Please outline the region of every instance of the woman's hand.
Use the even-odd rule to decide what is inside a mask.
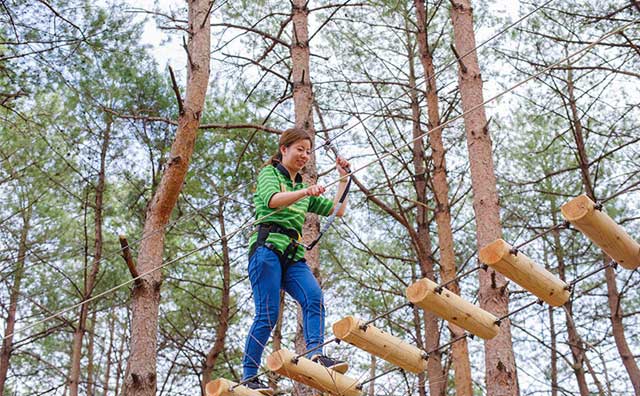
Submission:
[[[339,174],[341,177],[345,176],[349,174],[349,171],[346,170],[350,168],[350,165],[348,161],[342,157],[338,157],[336,160],[336,169],[338,170]]]
[[[318,196],[322,195],[325,191],[325,188],[321,185],[311,185],[305,189],[305,196]]]

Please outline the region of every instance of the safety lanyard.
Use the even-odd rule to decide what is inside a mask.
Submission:
[[[331,214],[325,223],[321,228],[319,233],[316,239],[312,241],[308,246],[300,242],[296,242],[298,245],[303,246],[306,250],[310,250],[314,248],[324,234],[334,222],[336,218],[338,213],[344,204],[347,196],[349,192],[352,180],[351,171],[349,168],[346,168],[348,178],[347,183],[343,192],[340,197]],[[337,157],[337,150],[333,146],[329,140],[324,145],[326,150],[333,149]]]

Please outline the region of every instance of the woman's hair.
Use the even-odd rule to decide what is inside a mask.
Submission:
[[[277,153],[272,156],[267,164],[275,165],[282,161],[282,154],[279,147],[283,146],[288,147],[300,140],[309,140],[313,147],[313,141],[310,135],[303,129],[294,127],[289,129],[285,130],[280,137],[278,145],[278,149]]]

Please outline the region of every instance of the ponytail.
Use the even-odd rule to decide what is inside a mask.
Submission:
[[[282,154],[278,147],[278,152],[272,156],[271,157],[267,164],[269,164],[275,166],[282,161]]]

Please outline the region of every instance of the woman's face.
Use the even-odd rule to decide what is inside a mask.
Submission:
[[[304,167],[310,158],[311,154],[311,144],[309,140],[305,139],[302,139],[295,142],[288,147],[282,145],[280,148],[282,155],[282,162],[284,166],[293,171],[298,172]]]

